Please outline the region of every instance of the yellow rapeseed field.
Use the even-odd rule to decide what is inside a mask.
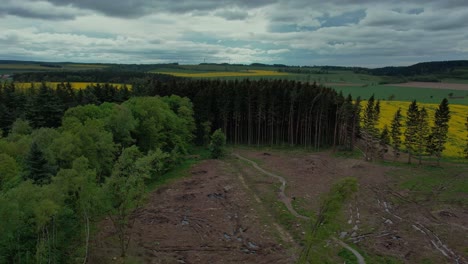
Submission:
[[[443,155],[449,157],[462,157],[463,150],[466,143],[466,131],[465,124],[468,113],[468,106],[462,105],[455,105],[449,104],[451,117],[449,123],[449,127],[448,138]],[[394,115],[398,108],[401,107],[402,111],[401,112],[403,116],[403,132],[406,120],[406,112],[411,102],[393,101],[381,101],[381,113],[379,123],[379,128],[383,128],[386,124],[389,129]],[[428,112],[428,114],[430,121],[430,126],[433,125],[434,114],[439,104],[432,104],[418,103],[419,108],[425,107]],[[362,102],[363,110],[366,102]]]
[[[251,77],[260,76],[281,76],[288,75],[288,73],[278,72],[279,71],[258,70],[247,70],[249,71],[227,72],[209,72],[195,73],[173,72],[156,72],[154,73],[166,74],[175,76],[180,77],[200,78],[219,77],[244,77],[253,76]]]
[[[77,90],[81,89],[85,89],[88,85],[94,85],[98,84],[98,83],[88,82],[70,82],[72,88]],[[15,86],[20,89],[26,88],[30,88],[32,84],[36,88],[37,88],[42,84],[39,82],[32,82],[34,83],[28,82],[15,82]],[[46,82],[46,84],[50,87],[55,89],[60,82]],[[119,87],[123,86],[123,84],[115,83],[110,83],[111,85]],[[127,84],[127,87],[131,90],[132,86]],[[104,83],[99,83],[101,85],[104,85]]]

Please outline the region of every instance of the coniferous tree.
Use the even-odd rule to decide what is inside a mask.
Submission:
[[[380,101],[375,101],[374,95],[372,95],[367,102],[364,112],[363,119],[363,125],[361,135],[365,142],[366,146],[366,158],[370,161],[372,161],[377,149],[376,145],[378,144],[379,140],[379,131],[377,127],[378,122],[380,114]]]
[[[468,117],[466,118],[466,122],[465,124],[467,133],[466,146],[464,151],[465,157],[467,160],[468,158]]]
[[[45,83],[42,83],[37,93],[32,100],[28,109],[27,115],[27,119],[31,122],[32,126],[36,128],[43,127],[55,127],[59,126],[64,111],[64,107],[59,98],[55,93],[55,91],[47,86]]]
[[[42,185],[50,182],[52,175],[52,169],[48,162],[45,158],[43,152],[39,148],[36,142],[33,143],[25,161],[26,165],[26,172],[24,176],[25,180],[29,179],[32,180],[34,184]]]
[[[434,125],[431,132],[429,146],[429,152],[437,157],[437,164],[440,165],[440,160],[442,153],[445,148],[445,144],[447,140],[447,135],[449,126],[448,123],[450,119],[450,111],[448,101],[446,98],[444,98],[435,113],[434,118]]]
[[[404,144],[408,153],[408,163],[411,163],[411,159],[414,154],[416,150],[417,138],[418,123],[419,113],[418,104],[417,106],[416,100],[413,100],[409,107],[407,111],[406,120],[406,129],[404,133],[405,139]]]
[[[393,149],[394,159],[395,161],[400,154],[401,143],[402,143],[401,137],[402,133],[401,128],[402,126],[401,121],[402,117],[401,112],[401,108],[399,108],[394,115],[394,116],[391,123],[391,128],[390,135],[392,144],[391,145]]]
[[[426,110],[424,106],[419,112],[418,117],[417,125],[416,142],[416,152],[419,158],[419,164],[423,163],[422,162],[422,156],[425,152],[427,150],[428,142],[429,142],[430,128],[428,121],[428,115]]]
[[[389,152],[388,151],[388,146],[390,143],[390,133],[387,125],[385,125],[381,133],[379,138],[380,140],[380,145],[379,156],[382,160],[384,157],[385,153]]]

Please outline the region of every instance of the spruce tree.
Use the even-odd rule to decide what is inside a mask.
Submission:
[[[406,120],[406,129],[404,133],[405,138],[404,143],[405,146],[408,153],[408,163],[411,163],[411,159],[416,149],[417,136],[418,123],[419,111],[418,106],[416,102],[416,100],[413,100],[409,107],[407,111]]]
[[[394,159],[395,160],[397,159],[400,154],[400,150],[402,142],[401,137],[402,133],[401,128],[402,126],[401,121],[402,117],[401,112],[401,108],[399,108],[395,113],[393,119],[391,123],[391,128],[390,135],[392,144],[391,145],[393,149]]]
[[[366,156],[368,160],[372,160],[374,155],[376,151],[376,144],[378,144],[379,132],[377,126],[380,114],[380,101],[375,102],[374,95],[372,95],[367,102],[364,112],[363,121],[362,136],[366,143]]]
[[[388,146],[390,143],[390,133],[387,125],[385,125],[379,137],[380,141],[380,146],[379,157],[383,159],[386,152],[387,153],[388,151]]]
[[[42,127],[59,127],[63,113],[64,107],[59,98],[56,94],[54,90],[50,88],[43,82],[37,93],[30,103],[30,106],[28,107],[27,118],[31,123],[33,127],[37,128]]]
[[[434,125],[431,132],[429,145],[429,149],[430,153],[436,156],[437,160],[437,165],[440,165],[440,160],[442,153],[445,148],[445,144],[447,140],[447,135],[449,126],[448,125],[450,118],[450,113],[448,101],[446,98],[444,98],[435,113],[434,118]]]
[[[466,122],[465,124],[467,133],[466,146],[464,151],[465,157],[467,160],[468,158],[468,117],[466,118]]]
[[[52,170],[44,156],[43,152],[39,148],[36,142],[33,142],[31,146],[30,150],[25,160],[26,166],[26,172],[24,176],[25,180],[31,179],[34,184],[42,185],[49,183],[52,175]]]
[[[423,107],[419,112],[418,116],[416,136],[416,152],[419,158],[419,164],[423,163],[422,162],[422,156],[425,152],[427,149],[428,143],[429,141],[430,129],[428,121],[428,115],[426,109]]]

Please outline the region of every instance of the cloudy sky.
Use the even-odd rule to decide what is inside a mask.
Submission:
[[[383,1],[367,0],[183,0],[2,0],[0,4],[0,59],[89,62],[136,63],[154,63],[173,62],[196,64],[201,62],[262,63],[281,63],[291,65],[334,65],[375,67],[390,65],[408,65],[422,61],[468,59],[468,0],[389,0]]]

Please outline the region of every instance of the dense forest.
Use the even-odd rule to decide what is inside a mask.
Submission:
[[[60,101],[55,101],[34,113],[38,115],[32,119],[28,113],[12,123],[5,137],[0,139],[0,217],[2,221],[0,228],[0,263],[49,263],[82,262],[86,257],[91,223],[106,214],[113,220],[124,251],[127,246],[124,242],[129,214],[140,201],[144,193],[145,180],[153,180],[178,164],[179,160],[185,155],[192,141],[192,132],[195,127],[191,102],[185,98],[172,96],[168,97],[144,97],[132,98],[120,104],[106,102],[98,105],[90,104],[68,108],[61,116],[61,110],[55,109]],[[54,93],[43,88],[43,93],[53,99]],[[36,100],[45,95],[40,92],[35,96]],[[51,121],[46,117],[54,112]]]
[[[468,67],[468,61],[464,60],[457,61],[446,61],[428,62],[418,63],[410,66],[392,67],[387,67],[371,69],[360,68],[355,70],[356,72],[365,73],[382,76],[414,76],[418,75],[439,74],[445,74],[449,73],[453,74],[453,70],[460,67]]]
[[[345,118],[338,109],[344,106],[346,100],[331,89],[298,82],[277,80],[273,81],[248,81],[211,81],[201,80],[197,81],[153,78],[146,77],[133,82],[133,89],[121,88],[107,84],[90,86],[86,89],[74,91],[68,83],[59,84],[57,89],[51,89],[44,83],[37,89],[16,89],[14,84],[7,84],[0,88],[0,96],[1,122],[0,126],[5,135],[10,130],[13,123],[18,117],[28,120],[33,127],[59,127],[63,112],[70,107],[88,104],[100,104],[104,102],[122,102],[133,96],[168,96],[173,94],[188,98],[193,101],[195,114],[197,143],[204,144],[209,134],[217,128],[222,128],[226,134],[228,142],[247,144],[287,144],[318,148],[348,141],[352,133],[344,133],[344,126],[350,127],[354,114]]]
[[[114,70],[104,70],[82,71],[57,71],[37,72],[15,73],[12,78],[16,82],[90,82],[109,83],[130,84],[146,79],[158,80],[164,82],[178,78],[169,75],[157,74],[151,74],[139,71],[119,71],[112,68]]]

